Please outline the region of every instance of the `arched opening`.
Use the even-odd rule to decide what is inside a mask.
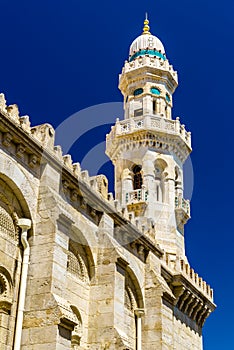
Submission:
[[[0,200],[2,204],[3,202],[6,207],[7,205],[7,210],[11,216],[12,216],[14,212],[16,213],[19,218],[22,217],[31,218],[31,214],[25,198],[23,194],[15,182],[4,174],[0,172]],[[29,189],[24,189],[27,190]]]
[[[74,276],[74,277],[83,282],[89,282],[90,280],[90,268],[88,259],[85,251],[83,247],[78,243],[70,239],[69,241],[67,265],[67,271]]]
[[[142,187],[143,182],[142,177],[142,169],[140,165],[135,165],[132,170],[133,170],[133,188],[134,190],[141,189]]]
[[[85,235],[85,231],[84,233],[77,225],[72,225],[71,231],[70,231],[69,235],[68,252],[67,250],[68,258],[69,259],[70,251],[72,256],[72,260],[75,256],[77,261],[78,258],[78,263],[85,266],[82,270],[87,272],[86,273],[88,277],[84,278],[89,281],[90,281],[94,278],[95,272],[95,264],[93,254],[91,248],[96,242],[92,240],[92,237]],[[69,268],[68,265],[68,261],[67,264],[67,269]]]

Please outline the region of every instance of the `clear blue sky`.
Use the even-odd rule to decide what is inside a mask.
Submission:
[[[22,114],[29,114],[33,125],[48,122],[55,127],[72,114],[83,108],[106,102],[121,101],[122,97],[117,88],[118,75],[128,54],[128,48],[133,39],[140,34],[145,11],[149,12],[151,32],[159,37],[165,45],[167,56],[179,74],[180,85],[174,96],[174,117],[179,115],[193,135],[193,150],[192,159],[195,180],[192,201],[192,218],[186,228],[187,255],[192,266],[215,289],[215,301],[218,306],[217,310],[208,319],[204,328],[204,350],[234,350],[233,321],[234,300],[232,293],[234,288],[233,269],[233,246],[234,242],[233,205],[234,192],[233,185],[233,142],[234,118],[233,114],[234,42],[233,16],[234,10],[234,0],[213,1],[209,0],[181,1],[147,1],[123,1],[33,0],[0,0],[1,22],[0,90],[5,93],[9,104],[18,103]],[[73,155],[74,160],[79,161],[86,151],[84,144]],[[105,132],[99,132],[97,139],[105,136]]]

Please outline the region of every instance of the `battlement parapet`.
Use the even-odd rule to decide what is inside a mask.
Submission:
[[[164,262],[165,262],[167,267],[170,269],[175,276],[179,274],[180,274],[187,280],[197,289],[203,294],[205,295],[207,299],[213,302],[213,290],[194,270],[185,260],[177,258],[176,256],[169,254],[165,254],[164,258]]]

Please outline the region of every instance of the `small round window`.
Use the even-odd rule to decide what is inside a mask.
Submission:
[[[160,93],[161,93],[159,89],[155,87],[152,87],[150,91],[151,91],[151,93],[156,95],[160,95]]]
[[[143,89],[141,88],[139,88],[134,91],[134,96],[137,96],[143,93]]]
[[[170,98],[169,94],[166,94],[166,101],[169,102],[170,102],[171,99]]]

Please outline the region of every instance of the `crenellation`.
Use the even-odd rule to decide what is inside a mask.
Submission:
[[[21,127],[26,131],[26,132],[31,133],[31,128],[30,117],[27,115],[23,116],[22,115],[19,119]]]
[[[82,170],[81,172],[81,176],[82,180],[86,182],[88,184],[90,184],[90,179],[88,170]]]
[[[55,147],[54,145],[54,152],[57,158],[61,161],[63,160],[63,158],[62,149],[60,145],[56,145]]]
[[[7,107],[6,102],[5,95],[2,93],[0,93],[0,111],[4,113],[5,113],[7,112],[6,107]]]
[[[196,273],[195,273],[194,269],[191,268],[187,262],[186,264],[184,260],[180,260],[180,264],[177,264],[177,266],[180,266],[180,272],[185,275],[186,275],[186,277],[194,283],[196,287],[204,292],[208,297],[212,302],[213,300],[213,295],[212,290],[208,284]]]
[[[81,176],[81,170],[80,163],[73,163],[73,172],[74,176],[78,178],[79,177]]]
[[[73,171],[73,165],[72,158],[70,154],[66,155],[63,155],[63,160],[64,164],[69,170]]]
[[[9,117],[14,120],[17,124],[21,124],[20,123],[19,117],[20,118],[18,106],[15,104],[11,105],[10,105],[6,107],[8,117]]]
[[[114,201],[114,196],[112,192],[109,192],[108,195],[108,201],[111,203],[115,202]]]
[[[46,123],[47,124],[42,124],[31,128],[31,132],[32,136],[36,138],[42,145],[45,148],[49,148],[47,149],[53,150],[54,148],[55,132],[52,126],[51,125]]]

